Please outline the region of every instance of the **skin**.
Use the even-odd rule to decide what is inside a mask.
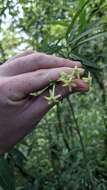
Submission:
[[[57,81],[59,77],[61,72],[63,71],[67,73],[71,73],[73,68],[77,65],[77,67],[81,68],[82,67],[80,63],[50,55],[47,55],[42,53],[34,52],[29,50],[25,52],[10,59],[2,65],[0,67],[0,155],[1,155],[8,151],[18,142],[26,135],[31,132],[46,113],[55,105],[51,104],[50,106],[44,96],[49,96],[49,88],[50,80],[54,80]],[[84,92],[88,90],[87,84],[81,79],[75,79],[75,87],[73,87],[73,92]],[[67,87],[62,87],[61,83],[57,83],[56,90],[56,95],[60,94],[62,99],[70,93]],[[48,87],[43,93],[36,97],[33,96],[29,93],[36,92],[39,90],[46,88],[44,87]],[[83,74],[83,70],[81,69],[81,76]]]

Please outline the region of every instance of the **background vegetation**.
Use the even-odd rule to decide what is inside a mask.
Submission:
[[[107,97],[106,91],[107,87],[107,76],[106,72],[107,66],[107,0],[22,0],[0,0],[0,61],[3,62],[16,53],[29,48],[40,51],[76,60],[80,60],[87,71],[90,71],[93,77],[93,84],[90,93],[71,95],[64,100],[63,103],[56,106],[47,114],[39,124],[37,128],[20,143],[9,153],[0,158],[0,185],[2,190],[107,190],[107,105],[106,101]]]

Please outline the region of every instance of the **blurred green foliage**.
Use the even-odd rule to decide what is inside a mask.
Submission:
[[[106,91],[107,85],[107,73],[106,75],[107,64],[107,0],[22,0],[0,0],[0,60],[3,62],[13,55],[27,48],[32,48],[32,49],[76,60],[80,60],[87,71],[90,71],[93,77],[93,85],[89,92],[85,94],[75,94],[71,95],[64,100],[62,104],[57,105],[42,119],[37,128],[10,152],[0,159],[0,181],[1,189],[6,190],[107,190],[107,105],[106,101],[107,97]]]

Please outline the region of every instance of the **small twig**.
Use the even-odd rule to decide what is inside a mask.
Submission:
[[[76,128],[75,128],[79,137],[79,138],[81,145],[82,149],[85,162],[86,164],[87,162],[87,160],[85,148],[82,138],[79,127],[78,122],[75,116],[74,110],[71,102],[68,96],[67,99],[67,100],[72,113],[72,116],[75,123]]]

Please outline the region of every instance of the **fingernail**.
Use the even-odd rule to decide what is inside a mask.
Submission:
[[[74,61],[75,66],[79,67],[83,67],[82,66],[81,62],[77,61]]]

